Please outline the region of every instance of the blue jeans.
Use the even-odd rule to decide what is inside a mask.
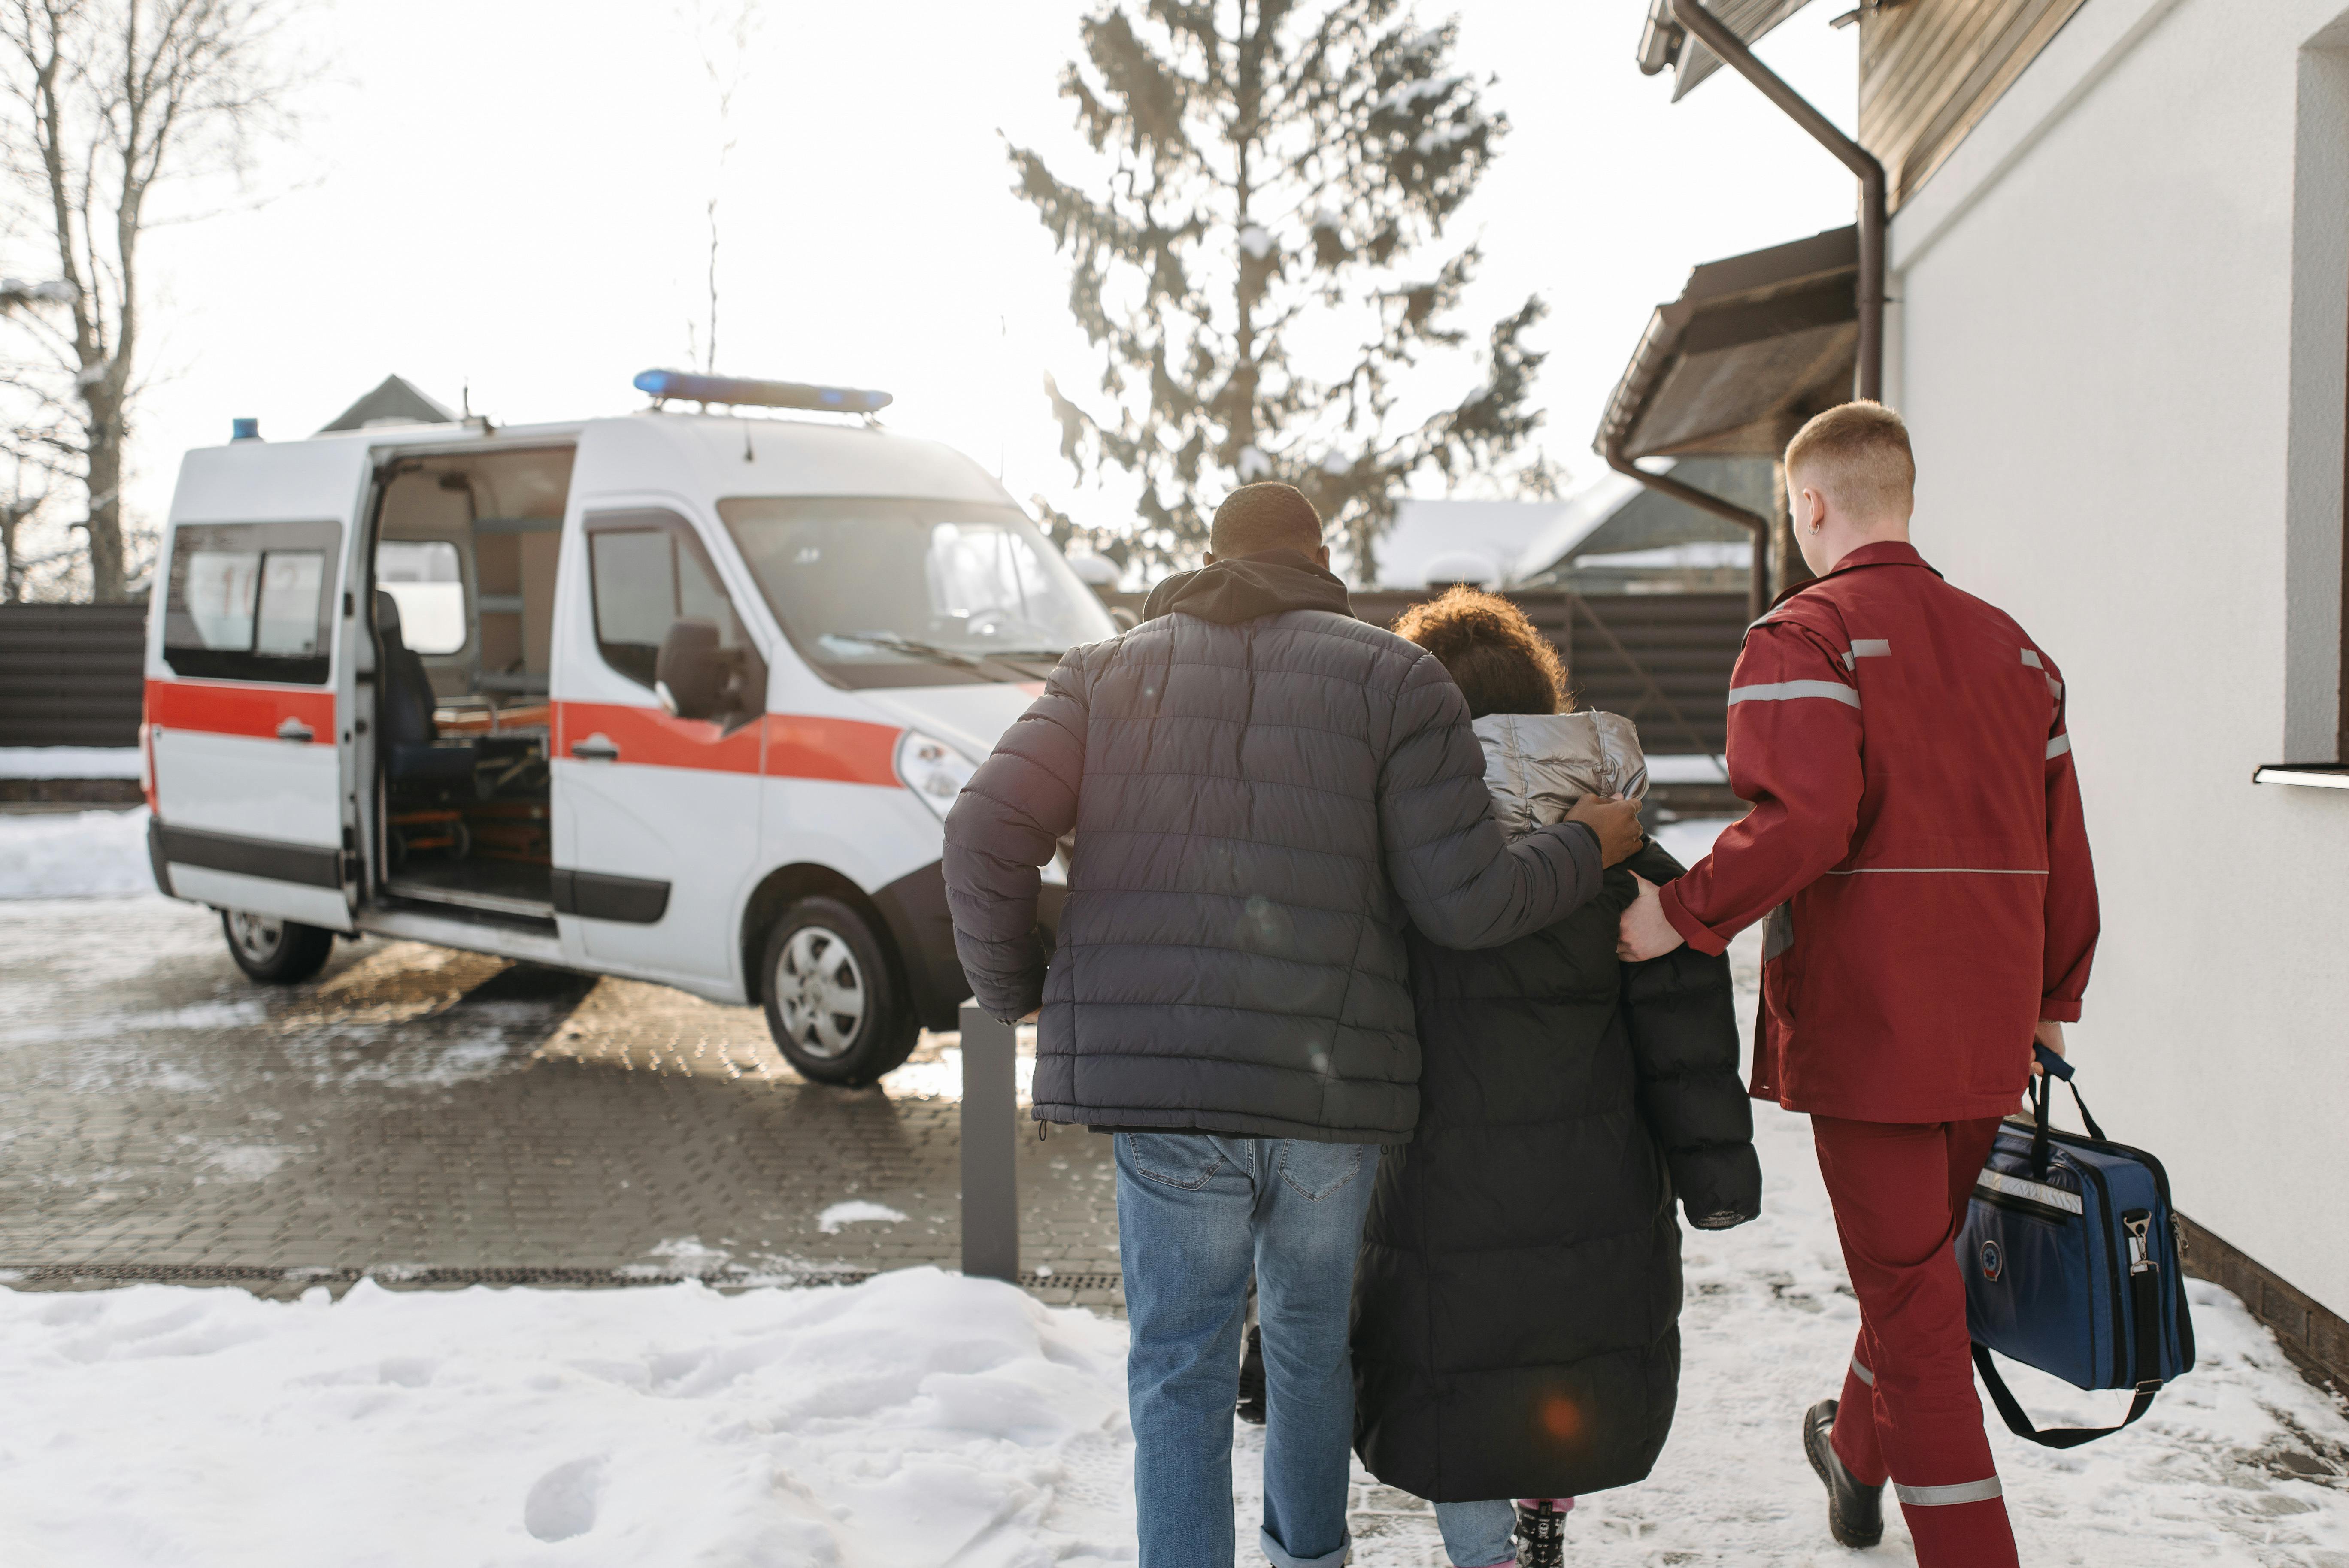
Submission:
[[[1455,1568],[1488,1568],[1517,1561],[1515,1533],[1517,1515],[1512,1500],[1492,1500],[1433,1505],[1449,1563]]]
[[[1122,1263],[1130,1327],[1129,1406],[1136,1440],[1135,1478],[1141,1568],[1230,1568],[1236,1560],[1230,1458],[1247,1282],[1255,1274],[1268,1386],[1261,1549],[1276,1568],[1340,1568],[1350,1545],[1346,1516],[1353,1401],[1348,1322],[1356,1260],[1378,1160],[1378,1146],[1185,1133],[1121,1133],[1115,1138]]]

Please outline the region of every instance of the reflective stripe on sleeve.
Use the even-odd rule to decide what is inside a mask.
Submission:
[[[1733,705],[1745,701],[1784,701],[1806,698],[1825,698],[1841,702],[1857,709],[1860,706],[1859,695],[1853,689],[1833,681],[1802,680],[1733,687],[1728,694],[1728,704]]]
[[[2022,663],[2030,667],[2044,669],[2044,667],[2040,656],[2034,650],[2026,647],[2020,650]]]
[[[1875,1376],[1870,1369],[1859,1362],[1855,1356],[1850,1362],[1850,1367],[1855,1376],[1864,1384],[1872,1387],[1876,1381]]]
[[[2070,745],[2067,733],[2054,738],[2047,743],[2045,756],[2048,760],[2052,760],[2069,752]]]
[[[1889,639],[1855,639],[1850,649],[1843,655],[1843,660],[1847,669],[1855,669],[1857,659],[1876,656],[1889,656],[1890,652]]]
[[[1895,1491],[1904,1505],[1924,1507],[1949,1506],[1999,1500],[2003,1494],[1999,1478],[1994,1475],[1981,1480],[1937,1486],[1918,1487],[1894,1482]]]

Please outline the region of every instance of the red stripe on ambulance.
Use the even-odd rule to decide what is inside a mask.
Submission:
[[[555,703],[556,756],[569,756],[572,746],[598,734],[616,746],[620,763],[690,769],[898,787],[893,756],[901,729],[891,726],[816,716],[769,715],[764,717],[765,766],[761,769],[761,727],[749,724],[725,736],[713,722],[673,717],[657,708],[580,702]]]
[[[309,727],[321,743],[332,744],[336,738],[336,697],[331,690],[257,684],[179,679],[149,679],[145,685],[145,716],[148,726],[275,739],[280,727],[291,718]]]

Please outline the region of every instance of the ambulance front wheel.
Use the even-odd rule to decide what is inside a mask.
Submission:
[[[319,971],[331,953],[335,933],[322,928],[236,911],[222,912],[222,926],[233,958],[247,976],[264,984],[292,985],[309,979]]]
[[[810,896],[792,904],[771,931],[765,947],[762,993],[769,1028],[782,1055],[800,1074],[816,1082],[851,1086],[869,1085],[906,1060],[918,1037],[919,1021],[896,985],[884,948],[865,915],[839,899]]]

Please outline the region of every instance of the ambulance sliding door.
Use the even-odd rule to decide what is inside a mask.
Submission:
[[[757,871],[765,664],[709,552],[690,523],[667,505],[606,502],[585,513],[579,548],[564,547],[554,677],[554,902],[564,942],[584,965],[678,985],[709,995],[738,996],[740,982],[736,917]],[[707,627],[715,657],[736,675],[741,698],[713,717],[680,714],[658,687],[657,667],[663,645],[681,621]]]

